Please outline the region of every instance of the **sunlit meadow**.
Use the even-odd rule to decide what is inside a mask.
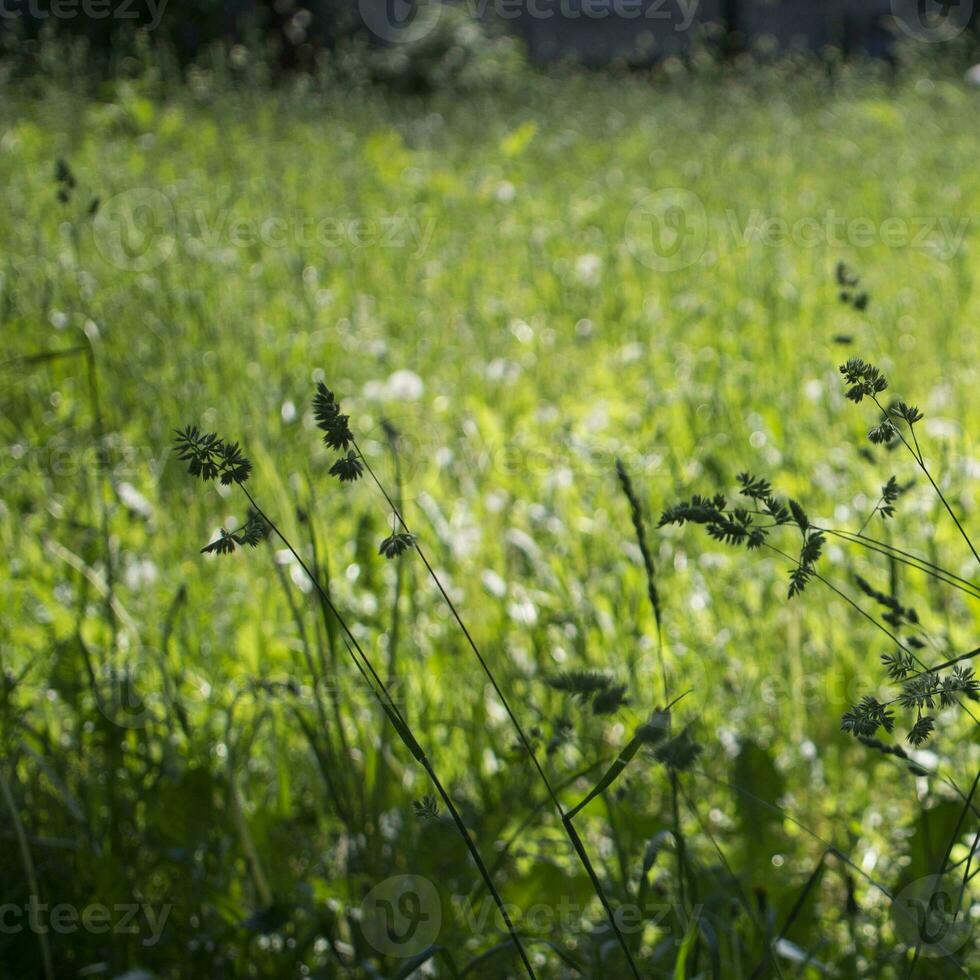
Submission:
[[[841,717],[860,697],[885,689],[888,638],[820,581],[787,601],[789,562],[768,550],[737,551],[691,528],[657,527],[662,510],[693,493],[736,495],[738,472],[760,474],[822,524],[860,529],[890,476],[911,485],[888,522],[876,514],[867,530],[976,584],[975,560],[912,458],[867,442],[875,414],[846,400],[838,364],[862,356],[925,415],[918,434],[933,474],[976,542],[980,189],[978,93],[943,75],[845,72],[833,81],[802,65],[779,73],[650,81],[596,76],[539,77],[493,94],[408,101],[374,92],[230,86],[204,70],[164,97],[148,74],[88,93],[60,84],[5,87],[0,113],[0,310],[3,346],[0,382],[0,714],[6,791],[0,801],[4,900],[168,909],[158,934],[141,914],[136,931],[0,930],[2,976],[117,976],[140,967],[159,977],[520,976],[521,964],[443,805],[388,724],[299,564],[278,539],[222,557],[199,550],[249,515],[235,486],[194,486],[173,452],[174,429],[192,424],[240,442],[254,467],[248,487],[320,576],[386,680],[473,833],[542,977],[630,975],[597,898],[496,696],[415,552],[386,561],[377,547],[397,527],[372,484],[336,482],[310,406],[317,381],[328,383],[501,684],[566,807],[579,802],[664,697],[662,657],[676,726],[689,726],[702,752],[676,775],[645,750],[575,820],[612,904],[641,912],[621,924],[644,976],[903,977],[911,958],[889,897],[937,870],[949,839],[961,875],[976,819],[954,832],[980,756],[972,720],[956,708],[936,712],[936,732],[916,757],[921,772],[840,732]],[[917,609],[930,663],[975,647],[980,601],[879,555],[830,538],[818,568],[837,588],[862,601],[855,574]],[[397,874],[431,882],[439,921],[420,946],[381,943],[361,922],[365,894]],[[590,668],[625,686],[621,705],[607,715],[554,686],[556,675]],[[643,511],[662,615],[661,649],[629,503],[616,474],[621,459]],[[962,976],[980,967],[971,937],[946,956],[921,959],[919,977]]]

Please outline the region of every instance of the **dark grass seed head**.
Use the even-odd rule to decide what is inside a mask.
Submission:
[[[201,549],[202,554],[231,554],[239,547],[256,547],[268,535],[268,527],[263,519],[253,512],[249,517],[244,526],[238,531],[232,533],[221,527],[218,538]]]
[[[414,546],[415,542],[415,536],[407,532],[396,532],[384,539],[379,547],[379,554],[390,560],[396,558]]]
[[[852,358],[840,366],[839,370],[850,387],[846,393],[846,397],[856,403],[860,403],[865,397],[873,398],[888,387],[887,379],[875,366],[858,358]]]
[[[179,460],[187,464],[189,474],[206,482],[219,478],[222,484],[243,483],[248,479],[253,465],[244,455],[238,443],[228,443],[213,432],[203,433],[195,426],[188,426],[181,430],[176,430],[175,446]]]
[[[336,460],[329,471],[330,475],[337,476],[341,482],[353,482],[357,480],[362,476],[364,467],[357,454],[352,450],[345,455]]]

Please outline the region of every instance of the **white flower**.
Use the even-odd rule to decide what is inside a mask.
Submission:
[[[597,286],[601,280],[602,266],[602,259],[594,253],[588,253],[581,256],[576,260],[575,269],[576,276],[582,284],[591,287]]]
[[[386,393],[387,397],[394,400],[409,401],[418,400],[424,392],[424,383],[418,375],[406,368],[395,372],[389,377],[386,386]]]
[[[362,395],[366,400],[378,402],[393,401],[415,401],[422,397],[425,387],[421,378],[411,370],[403,369],[393,373],[384,381],[375,379],[365,383],[362,389]]]
[[[127,482],[120,482],[116,488],[117,493],[124,506],[135,515],[145,519],[153,518],[154,510],[152,504],[131,484]]]
[[[516,188],[510,181],[503,181],[497,186],[495,194],[496,200],[500,203],[509,203],[513,201],[516,195]]]
[[[144,587],[153,585],[157,578],[157,569],[155,564],[146,557],[129,562],[126,566],[123,577],[127,588],[134,592],[139,591]]]
[[[521,375],[521,366],[518,362],[505,359],[498,358],[493,360],[487,365],[484,373],[487,380],[493,382],[513,382]]]
[[[481,578],[484,586],[490,594],[497,598],[501,598],[507,593],[507,584],[497,573],[487,568],[482,574]]]
[[[508,612],[512,620],[521,625],[530,627],[536,625],[538,618],[536,606],[530,601],[526,599],[522,601],[515,601],[508,604]]]

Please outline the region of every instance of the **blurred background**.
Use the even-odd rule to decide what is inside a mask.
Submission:
[[[507,40],[535,65],[563,62],[590,67],[645,68],[671,57],[737,57],[748,52],[761,59],[796,51],[827,57],[867,55],[892,60],[902,39],[947,43],[974,32],[978,16],[970,0],[600,0],[464,0],[324,0],[306,5],[289,0],[213,0],[192,4],[179,0],[52,0],[5,0],[0,28],[8,53],[30,60],[42,39],[62,35],[84,39],[93,53],[111,62],[143,31],[186,63],[217,43],[243,43],[277,70],[322,70],[347,64],[408,91],[464,81],[472,72],[474,60],[488,57]]]

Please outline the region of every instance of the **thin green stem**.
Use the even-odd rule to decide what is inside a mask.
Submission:
[[[615,915],[582,841],[565,811],[533,748],[532,744],[488,664],[426,555],[417,538],[408,526],[400,509],[380,481],[369,461],[354,440],[353,446],[370,476],[405,532],[412,535],[414,547],[425,567],[429,576],[437,588],[505,711],[523,747],[554,805],[567,835],[587,874],[628,963],[634,980],[642,980],[628,944],[616,920]]]
[[[909,647],[904,644],[899,638],[872,616],[850,597],[831,583],[819,573],[814,570],[811,574],[829,588],[856,610],[859,614],[870,622],[886,635],[901,649],[908,654],[925,670],[926,666]],[[794,564],[798,564],[798,560],[775,546],[766,543],[765,546],[782,557]]]
[[[647,594],[654,615],[657,637],[657,644],[665,704],[670,701],[663,635],[662,612],[654,564],[646,534],[645,523],[642,509],[628,472],[622,461],[617,459],[616,468],[618,480],[630,506],[631,520],[643,562],[647,586]],[[670,776],[671,808],[673,820],[673,833],[676,844],[675,851],[677,866],[678,889],[681,907],[686,909],[687,860],[686,845],[681,829],[678,798],[679,790],[679,779],[677,773],[671,769]]]
[[[930,899],[926,906],[927,909],[932,909],[933,900],[938,892],[954,845],[958,837],[964,819],[970,808],[974,796],[980,783],[980,770],[978,770],[973,782],[967,801],[961,810],[956,824],[947,844],[943,859],[938,870]],[[916,943],[914,954],[906,976],[906,980],[911,980],[920,956],[922,946],[920,929],[920,941]]]
[[[973,659],[980,655],[980,647],[967,653],[962,654],[943,663],[927,669],[924,673],[934,673],[948,668],[967,660]]]
[[[617,458],[616,465],[617,475],[622,489],[630,506],[631,519],[643,562],[647,586],[647,594],[654,616],[658,638],[658,651],[663,689],[664,703],[669,701],[668,679],[664,655],[662,633],[662,613],[659,592],[656,583],[655,568],[647,539],[643,514],[639,499],[636,494],[629,475],[622,461]]]
[[[980,827],[979,825],[971,845],[970,851],[965,861],[965,867],[954,913],[954,923],[959,913],[970,877],[970,872],[974,856],[980,847]]]
[[[884,495],[880,495],[873,509],[862,524],[857,534],[860,536],[870,523],[874,516],[878,511],[880,506],[884,500]]]
[[[896,636],[851,598],[835,586],[819,573],[814,570],[811,574],[856,610],[859,614],[870,622],[886,635],[901,649],[908,654],[926,673],[930,670],[915,653]],[[980,727],[980,721],[962,701],[956,700],[959,707]],[[796,559],[772,545],[766,544],[768,548],[791,562],[796,563]]]
[[[36,900],[40,899],[37,877],[26,834],[18,813],[13,795],[4,771],[0,767],[0,788],[12,821],[29,891]],[[37,932],[45,979],[54,980],[55,976],[51,954],[47,936],[47,930],[38,928]]]
[[[528,975],[534,979],[535,974],[526,952],[505,904],[493,884],[491,874],[483,861],[482,857],[451,798],[437,776],[432,766],[423,764],[425,769],[444,803],[459,833],[463,838],[470,853],[490,891],[505,924],[506,929],[514,942]]]
[[[830,528],[826,528],[814,525],[814,530],[822,532],[860,546],[894,560],[899,563],[914,568],[967,594],[972,598],[980,599],[980,588],[968,581],[941,567],[888,544],[861,534]]]
[[[409,738],[407,744],[435,786],[450,813],[459,832],[504,921],[529,977],[536,980],[536,976],[520,937],[509,916],[502,898],[491,878],[477,847],[431,764],[412,734],[409,727],[363,649],[332,601],[296,550],[278,527],[259,506],[252,495],[242,482],[236,481],[256,513],[270,528],[294,557],[342,629],[350,656],[399,734]]]
[[[914,444],[914,449],[896,425],[894,431],[913,457],[919,467],[926,476],[979,565],[980,565],[980,556],[942,491],[936,483],[924,461],[914,429],[914,424],[909,422],[909,428]],[[872,396],[874,402],[885,418],[889,418],[889,414],[881,405],[877,397]]]
[[[921,571],[940,581],[964,592],[974,598],[980,598],[980,589],[977,585],[934,563],[891,545],[858,532],[843,531],[814,524],[810,527],[812,531],[828,534],[859,545]],[[754,525],[759,530],[765,530],[788,525],[789,521],[779,521],[766,525]],[[748,513],[761,516],[771,516],[765,511],[753,510]]]

